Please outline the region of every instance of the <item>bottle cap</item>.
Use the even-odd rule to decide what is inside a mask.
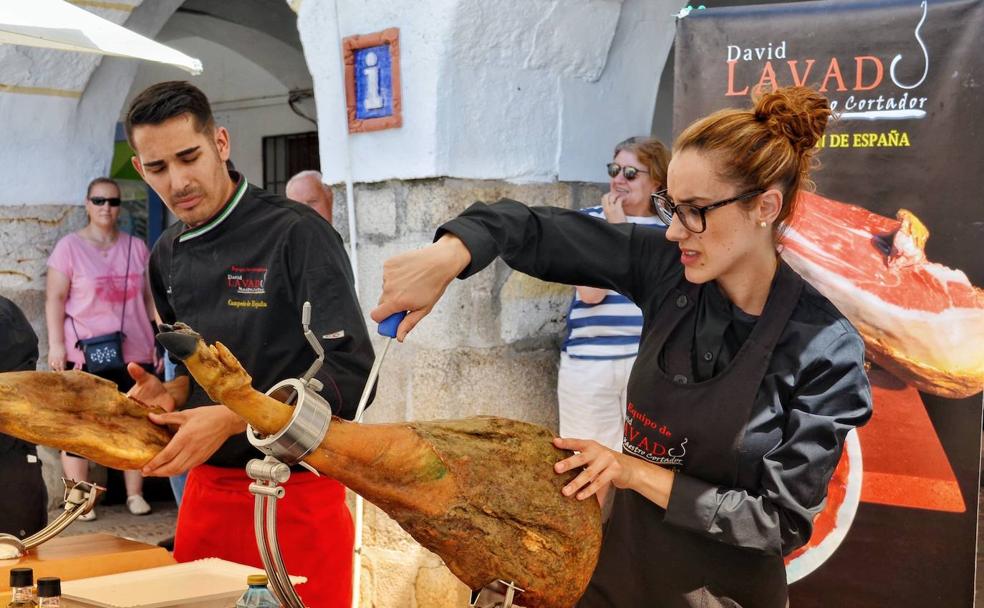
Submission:
[[[61,597],[61,591],[60,578],[56,577],[43,577],[38,579],[37,584],[37,593],[38,597]]]
[[[30,568],[12,568],[9,573],[9,586],[12,588],[32,587],[34,583],[33,570]]]
[[[264,574],[255,574],[253,575],[248,575],[247,580],[248,585],[268,585],[268,577]]]

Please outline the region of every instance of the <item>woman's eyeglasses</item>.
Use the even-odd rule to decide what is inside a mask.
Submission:
[[[606,165],[608,175],[612,178],[616,178],[621,171],[627,181],[632,181],[636,178],[638,174],[643,173],[648,174],[648,171],[638,169],[632,166],[627,166],[623,167],[618,164],[613,162]]]
[[[121,204],[121,198],[117,197],[97,197],[90,197],[89,199],[92,204],[98,206],[102,206],[108,203],[110,207],[119,207]]]
[[[706,213],[714,209],[740,201],[747,200],[765,192],[765,190],[759,189],[747,192],[738,196],[720,201],[704,206],[699,206],[687,203],[674,203],[667,195],[665,189],[650,195],[658,218],[669,226],[674,216],[678,216],[686,229],[694,233],[703,233],[706,229]]]

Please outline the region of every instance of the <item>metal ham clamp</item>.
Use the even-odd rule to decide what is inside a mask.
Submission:
[[[67,528],[70,524],[93,508],[99,495],[107,491],[103,487],[87,482],[83,482],[62,478],[64,486],[64,509],[62,514],[37,533],[22,540],[11,534],[0,533],[0,560],[13,559],[23,556],[31,549],[49,540]]]
[[[247,436],[251,444],[266,454],[264,460],[254,459],[247,464],[247,473],[254,482],[250,486],[250,492],[255,495],[254,529],[260,554],[274,593],[285,608],[305,608],[290,582],[279,549],[276,525],[276,500],[286,495],[282,485],[290,478],[290,466],[297,464],[316,472],[301,460],[319,445],[327,432],[331,418],[331,407],[318,393],[323,386],[314,377],[324,361],[324,350],[310,327],[311,303],[305,302],[302,311],[302,324],[305,336],[318,357],[301,378],[284,380],[272,387],[266,394],[295,408],[289,424],[274,435],[262,436],[250,425],[247,429]],[[370,371],[354,417],[355,423],[361,421],[384,359],[406,312],[392,314],[378,325],[378,333],[387,338]],[[471,593],[469,608],[513,608],[515,597],[524,591],[509,581],[498,580]]]
[[[251,426],[247,426],[247,437],[251,444],[267,455],[264,459],[254,459],[248,462],[246,468],[247,475],[255,481],[248,488],[255,497],[254,530],[260,554],[274,593],[284,608],[305,608],[291,583],[279,550],[276,521],[276,502],[286,494],[282,486],[290,478],[290,466],[298,464],[317,474],[315,470],[301,460],[321,444],[330,424],[332,413],[328,402],[318,392],[324,387],[314,376],[324,363],[324,349],[310,328],[311,304],[305,301],[302,310],[302,325],[305,337],[316,354],[316,359],[301,378],[289,378],[274,385],[266,394],[295,408],[290,423],[273,435],[263,436]],[[355,421],[360,421],[377,378],[379,369],[399,325],[406,313],[396,313],[379,324],[379,333],[388,337],[381,355],[375,359],[358,405]]]
[[[514,585],[512,581],[508,582],[500,579],[480,589],[471,591],[469,608],[513,608],[515,599],[517,595],[523,593],[524,590]]]

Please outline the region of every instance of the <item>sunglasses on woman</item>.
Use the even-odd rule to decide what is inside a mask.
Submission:
[[[648,171],[638,169],[632,166],[621,166],[618,164],[613,162],[606,165],[608,175],[614,179],[621,173],[622,173],[627,181],[632,181],[636,178],[638,174],[643,173],[648,174]]]
[[[117,197],[97,197],[90,197],[89,199],[92,204],[98,206],[102,206],[108,203],[110,207],[119,207],[121,204],[121,198]]]
[[[703,233],[706,229],[706,213],[714,209],[752,198],[766,191],[761,189],[753,190],[740,195],[704,206],[699,206],[687,203],[675,203],[667,196],[667,192],[665,189],[650,195],[658,218],[668,226],[674,216],[678,216],[686,229],[694,233]]]

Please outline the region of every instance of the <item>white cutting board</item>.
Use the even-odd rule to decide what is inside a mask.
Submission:
[[[62,607],[74,608],[230,608],[247,589],[246,578],[252,574],[264,574],[263,570],[215,558],[210,558],[191,562],[123,573],[62,582]],[[306,582],[307,578],[291,576],[291,580],[295,585]]]

